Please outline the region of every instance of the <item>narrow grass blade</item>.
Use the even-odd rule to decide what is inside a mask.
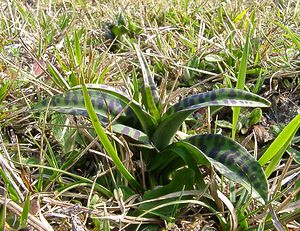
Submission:
[[[236,16],[233,20],[233,21],[235,24],[241,21],[248,11],[248,8],[245,9]]]
[[[117,168],[122,175],[127,179],[130,184],[136,188],[141,189],[143,188],[129,172],[125,167],[119,157],[115,149],[111,143],[109,139],[101,125],[101,124],[93,107],[93,105],[87,89],[83,81],[82,88],[84,98],[84,102],[88,113],[94,128],[102,144],[109,155],[112,159]]]
[[[191,96],[186,98],[174,105],[169,108],[163,117],[161,124],[157,128],[152,138],[155,147],[161,150],[170,144],[178,129],[186,118],[192,113],[197,110],[203,107],[212,106],[233,106],[256,107],[268,107],[270,104],[270,102],[263,98],[259,96],[245,91],[234,89],[219,89],[213,91]]]
[[[0,86],[0,103],[2,102],[5,97],[8,93],[9,87],[11,83],[10,81],[6,81],[4,80],[2,84],[2,86]]]
[[[247,62],[249,54],[250,42],[250,30],[249,28],[247,35],[245,45],[243,51],[242,58],[240,64],[239,70],[237,83],[236,88],[239,89],[243,90],[245,86],[246,78],[247,66]],[[236,133],[238,120],[240,112],[240,107],[234,107],[233,109],[232,128],[232,138],[235,139],[235,135]]]
[[[67,183],[60,187],[56,189],[57,193],[56,192],[55,197],[58,197],[69,191],[71,191],[73,189],[82,187],[83,188],[92,188],[93,186],[93,184],[86,182],[85,182],[81,180],[77,180],[79,181],[75,181],[71,183]]]
[[[77,31],[75,31],[74,34],[74,43],[75,49],[74,51],[76,59],[76,64],[77,66],[81,64],[82,60],[82,51],[80,41],[80,39]]]
[[[43,166],[43,168],[48,170],[62,174],[68,175],[69,176],[75,179],[78,179],[83,181],[81,182],[86,182],[92,184],[90,185],[94,184],[94,181],[81,176],[80,175],[69,172],[62,169],[58,169],[47,166]],[[96,189],[102,194],[108,197],[111,197],[112,195],[111,191],[103,186],[97,183],[96,185],[95,183],[95,189]],[[26,166],[30,167],[39,168],[41,167],[41,165],[33,164],[26,164]],[[25,166],[25,164],[23,165]]]
[[[104,231],[110,231],[110,223],[109,219],[103,219],[102,223],[103,221],[103,228],[102,226],[103,230]],[[106,216],[107,218],[108,215],[105,203],[104,204],[104,216]]]
[[[49,62],[47,64],[48,70],[53,80],[56,84],[59,87],[63,89],[70,89],[70,87],[68,83],[56,68],[54,65]]]
[[[25,229],[26,228],[28,216],[30,208],[30,196],[31,196],[29,192],[28,195],[27,195],[23,206],[23,210],[20,218],[20,223],[19,227],[22,229]]]
[[[156,118],[158,120],[160,117],[159,106],[160,108],[160,101],[157,89],[154,82],[150,69],[145,58],[139,48],[135,43],[134,47],[136,51],[141,67],[143,78],[143,84],[145,100],[146,104],[146,108],[149,110],[150,114]]]
[[[227,227],[227,223],[226,220],[223,215],[220,215],[220,212],[216,210],[214,206],[206,202],[205,202],[198,200],[188,200],[185,199],[181,200],[174,200],[169,202],[161,203],[161,204],[151,208],[144,210],[146,211],[137,217],[147,217],[148,214],[152,214],[153,212],[154,211],[165,207],[177,205],[186,204],[200,205],[200,206],[208,209],[214,214],[215,214],[218,219],[220,223],[220,226],[223,227]],[[161,213],[161,218],[165,220],[169,220],[172,222],[174,222],[175,221],[169,218],[171,217],[163,216]],[[156,229],[153,230],[157,230],[157,227]],[[174,196],[171,197],[174,198]],[[147,203],[146,200],[145,203]],[[162,198],[157,198],[160,199]],[[223,229],[226,230],[225,228]]]
[[[299,34],[296,33],[292,31],[289,27],[285,26],[282,24],[278,22],[275,22],[275,24],[281,28],[287,33],[289,38],[293,41],[296,46],[297,46],[298,50],[300,50],[300,38]]]
[[[263,166],[269,161],[271,160],[271,161],[268,166],[265,170],[265,174],[269,177],[275,169],[280,160],[281,160],[282,156],[290,144],[290,143],[300,126],[300,114],[299,114],[286,126],[278,136],[272,143],[264,154],[263,154],[259,160],[260,165]]]
[[[132,76],[133,92],[133,99],[137,102],[139,102],[139,90],[138,81],[134,65],[132,71]]]
[[[75,61],[75,56],[73,48],[71,44],[71,43],[70,39],[68,35],[67,34],[65,39],[66,43],[66,47],[68,52],[68,55],[69,59],[68,59],[71,66],[74,66],[72,67],[76,66]]]
[[[21,200],[19,196],[19,193],[21,193],[20,191],[18,194],[17,189],[15,189],[12,182],[13,180],[7,172],[5,172],[1,167],[0,172],[0,176],[1,176],[4,183],[5,183],[5,187],[8,192],[8,193],[10,196],[10,197],[14,202],[19,203]]]
[[[46,142],[48,151],[49,151],[49,156],[47,152],[44,152],[46,158],[48,162],[51,167],[58,168],[59,165],[58,164],[57,156],[56,156],[50,143],[47,137],[44,137],[44,138]]]
[[[2,205],[4,206],[0,206],[0,230],[5,230],[6,214],[6,204]],[[4,197],[3,195],[3,199],[6,200],[5,195]]]

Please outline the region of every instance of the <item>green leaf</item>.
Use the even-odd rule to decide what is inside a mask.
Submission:
[[[294,190],[297,190],[300,186],[300,181],[299,180],[295,183]],[[295,200],[298,201],[300,200],[300,191],[299,191],[296,196]]]
[[[7,207],[6,206],[2,206],[1,204],[0,209],[0,230],[5,230],[5,226],[7,211],[6,212]],[[5,202],[7,200],[6,195],[4,196],[3,194],[2,198]]]
[[[125,91],[121,91],[115,88],[111,87],[107,85],[97,84],[88,84],[86,85],[89,90],[97,90],[101,92],[104,92],[110,95],[115,97],[121,101],[129,107],[134,113],[140,122],[141,125],[144,132],[149,136],[151,135],[153,131],[155,126],[155,122],[152,116],[144,110],[143,109],[139,103],[132,99],[127,95]],[[81,88],[81,86],[77,86],[75,89]],[[129,118],[127,119],[131,121],[133,120],[127,116],[125,116]]]
[[[209,163],[205,155],[199,155],[199,152],[197,148],[196,148],[192,145],[188,143],[183,141],[179,141],[169,146],[158,154],[154,159],[150,162],[148,167],[149,171],[157,171],[157,169],[162,168],[163,168],[172,162],[173,162],[174,158],[173,159],[174,153],[178,153],[176,155],[180,156],[183,160],[187,160],[186,163],[188,163],[188,156],[192,157],[193,163],[191,163],[190,167],[194,165],[192,164],[203,165],[208,165]]]
[[[133,99],[137,102],[139,102],[139,89],[137,77],[134,65],[132,71],[132,76],[133,92]]]
[[[152,116],[158,120],[160,117],[160,110],[159,112],[160,104],[160,100],[158,92],[151,73],[150,69],[146,60],[138,46],[134,43],[134,47],[136,51],[141,67],[143,78],[143,86],[146,99],[145,98],[146,106]]]
[[[291,145],[288,149],[287,147],[287,151],[290,155],[293,154],[294,156],[294,161],[299,164],[300,164],[300,151],[294,148],[292,148]]]
[[[246,80],[247,64],[249,54],[250,44],[250,29],[249,27],[247,34],[245,45],[243,51],[242,58],[240,64],[239,70],[237,83],[236,88],[239,89],[243,90],[244,89]],[[235,139],[235,136],[237,129],[238,120],[240,112],[240,107],[237,107],[233,108],[232,128],[232,138]]]
[[[112,127],[113,131],[120,134],[125,135],[137,141],[148,145],[149,148],[154,148],[150,145],[150,141],[149,138],[146,134],[139,130],[122,124],[113,124]]]
[[[70,39],[68,35],[66,35],[65,39],[66,43],[66,47],[68,51],[69,61],[69,62],[72,67],[75,67],[76,66],[75,61],[75,56],[73,48],[71,44],[71,43]]]
[[[13,180],[9,174],[4,169],[0,168],[0,175],[5,185],[5,187],[8,192],[10,197],[14,202],[19,203],[21,200],[17,191],[12,184]]]
[[[260,122],[262,115],[262,110],[260,108],[257,108],[253,109],[249,116],[248,125],[249,126],[251,126]]]
[[[27,194],[29,195],[27,195],[23,206],[23,210],[20,218],[20,227],[21,229],[25,229],[26,228],[28,216],[30,208],[30,193]]]
[[[143,197],[143,201],[145,201],[153,199],[157,199],[162,196],[164,196],[171,193],[183,191],[181,190],[189,190],[193,189],[193,187],[195,175],[193,170],[188,168],[182,168],[173,173],[172,180],[168,185],[162,186],[156,188],[145,192],[144,196]],[[172,198],[157,200],[155,200],[141,204],[139,208],[140,209],[146,211],[155,207],[169,202],[174,201],[181,198],[176,198]],[[162,216],[163,218],[167,218],[172,215],[172,212],[174,208],[174,204],[173,206],[167,206],[153,211],[152,213],[156,215]]]
[[[152,140],[156,148],[160,150],[169,145],[171,142],[177,131],[183,122],[190,114],[199,109],[203,107],[212,106],[236,106],[259,107],[266,107],[270,105],[270,102],[263,98],[257,95],[242,90],[232,89],[220,89],[208,92],[190,96],[182,100],[176,104],[170,107],[164,115],[161,123],[157,128],[153,136]]]
[[[113,120],[117,115],[118,117],[117,122],[112,124],[112,128],[114,132],[129,136],[135,140],[146,144],[150,143],[148,136],[144,132],[134,128],[139,125],[140,120],[142,125],[144,125],[146,131],[151,131],[153,125],[151,116],[141,108],[139,104],[127,98],[124,93],[118,92],[118,90],[104,85],[89,85],[88,93],[91,98],[92,104],[97,115],[103,125],[107,125],[109,121]],[[47,109],[67,114],[88,116],[88,114],[84,104],[84,100],[82,90],[77,88],[63,94],[54,96],[51,98],[36,104],[32,107],[34,111]]]
[[[260,166],[264,166],[269,160],[270,162],[268,166],[265,170],[265,173],[267,177],[269,177],[275,169],[277,165],[281,159],[282,156],[290,144],[290,143],[300,126],[300,114],[298,114],[281,132],[278,136],[272,143],[266,151],[261,157],[259,160]]]
[[[75,31],[74,34],[74,40],[75,52],[76,62],[76,66],[80,65],[82,61],[82,52],[81,48],[80,39],[78,35],[78,32]]]
[[[0,87],[0,103],[2,102],[8,93],[9,87],[11,85],[11,81],[7,80],[3,80],[3,82]]]
[[[282,24],[278,22],[275,22],[275,24],[281,28],[287,33],[289,38],[293,41],[296,46],[297,46],[298,50],[300,50],[300,38],[299,34],[292,31],[289,27],[285,26]]]
[[[233,21],[235,23],[237,23],[242,20],[242,19],[246,14],[248,12],[248,8],[247,8],[244,10],[235,17]]]
[[[243,115],[238,124],[238,128],[244,135],[247,132],[250,127],[256,124],[261,120],[262,114],[262,110],[260,108],[256,108],[252,110],[251,113],[250,113]]]
[[[232,124],[229,122],[225,120],[218,120],[214,123],[219,127],[223,128],[227,128],[231,129],[232,128]]]
[[[55,125],[52,129],[52,133],[55,138],[60,144],[62,148],[63,153],[67,153],[72,151],[76,147],[74,146],[75,144],[76,136],[78,136],[77,129],[68,127],[69,123],[69,119],[68,118],[65,114],[58,113],[51,115],[51,122],[54,126]]]
[[[196,183],[198,184],[200,190],[204,190],[206,187],[203,177],[199,170],[198,165],[208,165],[211,163],[207,159],[205,155],[199,154],[199,150],[189,143],[182,141],[173,144],[169,146],[157,155],[154,158],[149,164],[148,168],[150,172],[151,171],[155,172],[156,175],[161,176],[166,178],[161,180],[164,181],[170,177],[170,173],[175,169],[184,165],[188,165],[188,167],[194,170]],[[179,161],[178,158],[182,159],[184,164],[182,164],[182,161]]]
[[[222,62],[223,60],[224,59],[220,56],[216,54],[209,54],[205,56],[204,59],[209,62]]]
[[[67,114],[80,115],[87,116],[87,111],[84,104],[84,100],[83,93],[81,89],[75,89],[77,90],[72,90],[60,95],[56,95],[39,103],[35,104],[32,108],[34,110],[42,110],[47,109],[49,102],[49,110],[53,110],[59,112]],[[127,104],[115,97],[105,92],[102,92],[98,90],[90,89],[88,92],[92,102],[94,108],[97,115],[101,118],[106,118],[106,120],[109,116],[111,120],[121,113],[119,120],[121,121],[128,120],[137,120],[134,116],[133,112],[129,108],[123,112],[124,108],[126,108]]]
[[[84,98],[84,103],[86,107],[87,111],[92,123],[95,130],[103,146],[113,161],[119,171],[128,181],[131,185],[137,188],[142,189],[144,189],[142,187],[137,181],[125,167],[119,157],[115,149],[111,143],[109,139],[101,125],[101,124],[93,107],[93,105],[87,89],[84,83],[84,81],[82,87]]]
[[[224,88],[211,91],[190,96],[185,98],[174,105],[168,108],[167,112],[164,114],[163,119],[167,118],[171,115],[177,112],[186,110],[197,109],[207,106],[237,106],[254,107],[255,104],[258,107],[266,107],[270,106],[270,102],[262,97],[258,95],[242,90],[227,88]]]
[[[49,62],[47,64],[48,70],[50,74],[57,86],[63,89],[70,89],[70,87],[66,80],[64,78],[56,68],[56,67]]]
[[[113,26],[111,30],[116,37],[119,37],[125,34],[128,34],[129,32],[128,28],[127,28],[123,25],[118,26],[116,25],[114,26]]]
[[[1,206],[0,209],[0,229],[2,230],[6,230],[4,229],[5,225],[5,221],[6,211],[6,206]]]
[[[192,85],[195,80],[196,75],[198,75],[198,73],[194,70],[198,70],[201,62],[201,59],[197,56],[192,56],[188,62],[186,68],[184,68],[183,75],[182,77],[183,81],[189,85]],[[209,61],[208,59],[207,61]]]
[[[221,135],[216,135],[209,134],[205,135],[197,135],[184,140],[185,142],[189,142],[197,148],[207,157],[218,171],[226,177],[230,179],[243,185],[248,191],[252,193],[254,197],[262,203],[266,203],[268,200],[268,186],[267,182],[266,177],[262,168],[256,160],[249,154],[247,150],[238,143],[229,138]]]

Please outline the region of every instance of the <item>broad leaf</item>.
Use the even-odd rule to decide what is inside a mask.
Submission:
[[[208,134],[204,135],[196,135],[183,141],[188,142],[195,146],[201,152],[208,157],[208,158],[217,170],[226,177],[230,179],[243,185],[249,192],[253,193],[253,196],[261,202],[265,204],[268,200],[268,186],[267,182],[266,177],[262,168],[260,165],[248,151],[238,143],[227,137],[220,135],[215,135]]]
[[[150,144],[149,139],[147,135],[141,131],[133,127],[125,125],[126,124],[132,124],[133,126],[137,124],[138,120],[131,109],[127,107],[127,110],[124,110],[127,106],[124,102],[113,96],[105,92],[93,89],[89,89],[89,94],[92,99],[92,103],[96,113],[102,124],[102,125],[106,126],[110,120],[112,120],[120,114],[120,119],[119,117],[118,122],[123,122],[125,124],[116,123],[112,123],[112,128],[114,132],[128,136],[137,141],[141,142],[145,144]],[[83,99],[82,91],[78,89],[67,92],[65,94],[53,96],[51,99],[42,101],[41,103],[34,105],[33,110],[42,110],[47,108],[49,103],[49,110],[51,110],[67,114],[77,115],[81,115],[87,117],[88,115],[87,111],[84,104]]]
[[[88,91],[85,84],[84,85],[84,80],[82,77],[82,81],[83,83],[82,88],[84,99],[84,103],[91,121],[100,141],[110,157],[111,157],[116,167],[119,171],[128,181],[131,185],[137,188],[142,189],[142,187],[132,174],[126,169],[118,155],[118,154],[113,144],[111,143],[102,126],[93,107],[93,104]]]
[[[120,134],[125,135],[135,140],[148,145],[147,147],[152,148],[152,146],[150,146],[150,142],[149,138],[146,134],[139,130],[128,126],[126,126],[122,124],[113,124],[112,127],[113,131]]]
[[[195,181],[197,182],[199,190],[203,190],[207,187],[199,170],[198,165],[209,165],[210,163],[204,154],[199,154],[199,149],[188,143],[183,141],[174,143],[154,157],[153,161],[151,161],[148,167],[149,171],[153,171],[158,176],[162,179],[162,183],[168,180],[172,172],[178,168],[182,167],[184,165],[188,165],[188,167],[194,170],[195,174]]]
[[[164,186],[158,187],[152,190],[146,191],[142,200],[145,201],[153,199],[157,199],[168,194],[185,190],[189,190],[193,189],[195,175],[193,170],[188,168],[183,168],[173,173],[172,180],[170,183]],[[180,199],[188,199],[185,195],[184,198],[172,198],[156,200],[144,203],[140,205],[139,209],[146,211],[160,205],[173,201]],[[156,210],[151,213],[161,216],[166,219],[168,219],[168,216],[171,216],[174,210],[174,206],[167,206]]]
[[[166,113],[164,114],[163,119],[167,118],[171,115],[179,111],[185,110],[196,109],[202,108],[204,103],[208,106],[236,106],[259,107],[266,107],[270,106],[270,102],[262,97],[258,95],[242,90],[235,89],[229,88],[223,88],[207,92],[189,96],[185,98],[177,103],[169,107]]]
[[[191,157],[193,160],[193,164],[202,165],[208,165],[209,163],[205,155],[199,155],[199,150],[189,143],[182,141],[173,144],[169,146],[158,154],[149,164],[148,169],[151,171],[156,171],[159,169],[165,168],[165,166],[168,166],[174,159],[174,153],[176,153],[176,156],[180,156],[187,164],[188,162],[187,158]]]
[[[122,91],[110,86],[101,84],[86,84],[88,91],[93,90],[95,90],[106,93],[110,95],[115,97],[121,101],[132,110],[138,119],[143,129],[143,131],[149,135],[152,134],[155,124],[153,117],[144,110],[143,109],[139,103],[138,103],[129,96],[128,95],[125,90],[123,91]],[[75,89],[81,88],[81,86],[77,86]],[[130,117],[129,120],[131,120]]]
[[[161,123],[156,130],[152,138],[153,142],[157,149],[162,149],[171,143],[174,136],[179,128],[183,122],[190,114],[199,109],[203,107],[212,106],[233,106],[256,107],[268,107],[270,104],[270,102],[263,98],[257,95],[242,90],[232,89],[220,89],[208,92],[190,96],[182,100],[176,104],[170,107],[164,115]]]
[[[60,95],[56,95],[37,104],[32,107],[33,110],[43,110],[47,108],[49,103],[49,110],[55,111],[68,114],[79,115],[87,116],[87,111],[85,107],[84,102],[83,94],[81,88],[76,90],[72,90]],[[91,99],[93,106],[97,115],[101,117],[107,118],[110,116],[111,120],[120,114],[120,120],[134,119],[134,114],[130,108],[124,111],[123,110],[126,106],[126,104],[117,98],[106,93],[95,90],[89,90],[89,95]]]

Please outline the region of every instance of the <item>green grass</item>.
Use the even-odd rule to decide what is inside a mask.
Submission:
[[[299,55],[300,2],[296,0],[286,1],[191,1],[51,1],[1,1],[0,6],[0,188],[0,229],[15,229],[30,226],[40,230],[75,229],[74,221],[90,230],[110,230],[114,229],[135,230],[191,230],[209,226],[213,230],[294,230],[299,227],[300,211],[296,204],[300,200],[299,170],[300,156],[299,111],[300,100]],[[184,100],[212,90],[218,92],[218,104],[210,104],[210,97],[201,105],[195,100]],[[239,99],[222,92],[225,87],[246,90]],[[82,101],[80,105],[63,105],[69,95]],[[228,150],[235,150],[234,164],[227,160]],[[243,106],[246,99],[255,108],[222,106]],[[84,84],[82,95],[72,93],[81,91],[79,84]],[[260,108],[269,105],[265,98],[273,104],[268,108]],[[211,155],[218,150],[218,156]]]

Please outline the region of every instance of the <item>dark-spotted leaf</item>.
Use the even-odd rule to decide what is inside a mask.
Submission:
[[[212,91],[208,92],[190,96],[180,101],[174,105],[170,107],[164,115],[162,121],[156,130],[153,136],[152,140],[155,146],[160,150],[164,148],[170,144],[178,129],[186,118],[192,113],[197,110],[203,107],[212,106],[232,106],[255,107],[267,107],[271,104],[269,101],[257,95],[242,90],[232,89],[219,89]],[[162,136],[165,139],[161,139]]]
[[[226,177],[236,182],[241,184],[250,192],[251,192],[255,199],[259,200],[260,202],[265,203],[268,201],[268,186],[267,182],[266,177],[262,168],[260,165],[248,151],[238,143],[227,137],[220,135],[205,134],[207,135],[196,135],[183,141],[188,142],[193,145],[201,151],[210,161],[217,170]]]
[[[138,181],[135,178],[127,169],[123,164],[120,158],[114,145],[112,144],[104,130],[101,124],[93,107],[93,104],[87,88],[85,84],[84,85],[84,80],[82,77],[82,90],[84,98],[84,103],[88,113],[90,119],[97,135],[100,141],[107,152],[107,153],[111,158],[119,172],[126,178],[131,185],[137,188],[142,189],[142,187]]]
[[[125,135],[135,140],[147,145],[147,147],[152,148],[151,144],[150,146],[150,141],[148,136],[146,134],[139,130],[122,124],[113,124],[112,127],[113,131],[120,134]]]
[[[171,115],[179,111],[186,110],[194,109],[198,109],[204,106],[235,106],[254,107],[254,105],[258,105],[255,107],[266,107],[270,106],[270,102],[262,97],[258,95],[242,90],[235,89],[229,88],[222,88],[224,89],[219,89],[207,92],[189,96],[180,101],[172,106],[170,106],[165,114],[164,113],[163,119],[167,118]]]
[[[88,91],[95,90],[108,94],[115,97],[121,101],[132,110],[138,119],[141,125],[144,132],[149,135],[153,132],[155,124],[155,121],[152,116],[143,109],[139,103],[138,103],[129,96],[125,90],[123,91],[120,90],[110,86],[101,84],[86,84]],[[81,88],[81,86],[77,86],[77,87],[73,89],[77,89]],[[133,120],[131,119],[129,118],[129,120]]]
[[[87,112],[84,103],[82,91],[80,88],[76,90],[72,90],[60,95],[56,95],[39,103],[35,104],[32,108],[34,110],[42,110],[47,109],[49,103],[49,110],[55,111],[68,114],[79,115],[87,116]],[[129,119],[133,120],[134,114],[129,108],[123,112],[123,110],[126,106],[126,104],[117,98],[106,93],[91,89],[89,92],[93,106],[97,115],[106,118],[110,117],[112,119],[121,113],[120,119],[124,118],[124,120]]]
[[[137,141],[141,142],[145,144],[150,144],[149,139],[147,135],[141,131],[133,127],[125,125],[128,124],[136,125],[138,121],[133,112],[123,101],[105,92],[100,91],[95,89],[89,89],[89,94],[91,98],[93,106],[98,117],[103,125],[105,126],[109,123],[108,119],[113,120],[117,115],[121,114],[117,122],[124,122],[125,124],[116,123],[112,123],[112,128],[114,132],[128,136]],[[88,115],[87,111],[84,104],[83,99],[82,91],[79,89],[75,90],[69,91],[63,94],[54,96],[50,100],[45,100],[33,106],[33,110],[40,110],[48,108],[48,102],[49,104],[49,110],[51,110],[67,114],[77,115],[81,115],[87,117]]]

